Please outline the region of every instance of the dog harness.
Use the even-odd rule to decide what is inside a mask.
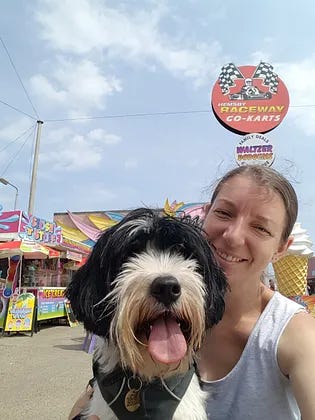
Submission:
[[[184,375],[176,375],[164,380],[160,378],[155,379],[151,382],[143,382],[139,377],[134,375],[131,371],[123,369],[119,367],[107,375],[101,372],[96,361],[93,366],[94,375],[96,379],[102,395],[119,420],[145,419],[156,420],[171,420],[176,409],[187,389],[195,372],[195,366],[192,366]]]

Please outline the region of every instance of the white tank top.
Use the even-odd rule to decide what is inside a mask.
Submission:
[[[207,411],[208,420],[297,420],[302,418],[291,388],[289,380],[282,374],[277,361],[277,351],[279,339],[288,323],[294,314],[305,309],[302,306],[275,292],[262,313],[250,335],[248,341],[238,362],[234,367],[224,378],[214,381],[202,381],[202,388],[208,392]]]

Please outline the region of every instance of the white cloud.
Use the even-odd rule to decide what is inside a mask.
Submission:
[[[257,65],[261,62],[259,61],[264,61],[268,63],[272,63],[274,61],[270,58],[270,54],[267,52],[263,50],[257,50],[251,54],[251,57],[250,62],[254,64],[252,65]]]
[[[297,62],[278,62],[273,58],[273,54],[266,48],[255,51],[250,55],[252,61],[256,66],[261,61],[265,61],[272,64],[276,73],[277,73],[288,89],[290,101],[289,111],[286,118],[291,119],[296,126],[308,136],[315,135],[315,86],[313,78],[315,63],[315,55],[310,55],[306,58]],[[266,38],[262,41],[265,45],[269,44],[271,49],[273,38]]]
[[[33,94],[38,96],[43,99],[58,103],[65,103],[67,96],[66,90],[58,90],[58,87],[54,87],[52,83],[44,75],[38,74],[33,76],[30,80],[30,82]]]
[[[93,129],[85,135],[79,134],[69,128],[63,128],[51,131],[47,133],[45,150],[41,154],[40,161],[44,168],[48,163],[51,170],[56,171],[68,171],[66,172],[80,171],[93,168],[97,168],[100,164],[106,147],[117,144],[121,141],[121,137],[108,133],[102,129]]]
[[[49,78],[40,74],[33,76],[30,81],[33,92],[38,96],[43,104],[49,102],[55,104],[62,104],[70,109],[70,113],[78,113],[82,116],[82,112],[87,112],[92,109],[101,109],[105,108],[106,97],[116,92],[121,92],[121,83],[116,77],[104,75],[99,66],[89,60],[75,60],[59,58],[55,65],[56,69],[50,74]]]
[[[62,151],[58,150],[54,150],[44,154],[40,158],[42,163],[44,164],[49,162],[51,169],[55,170],[72,171],[76,171],[98,166],[101,160],[101,149],[96,146],[91,146],[83,135],[76,135],[67,140],[67,146],[62,149]]]
[[[73,0],[65,0],[61,2],[57,0],[47,0],[40,3],[41,7],[36,13],[36,17],[41,26],[41,36],[55,49],[63,53],[81,55],[106,53],[111,59],[115,58],[134,62],[141,66],[145,65],[150,69],[154,69],[155,64],[160,65],[174,75],[191,79],[198,85],[209,82],[209,73],[216,75],[218,67],[226,60],[222,56],[221,47],[218,42],[206,43],[188,43],[170,36],[161,30],[160,25],[168,11],[165,5],[151,4],[149,10],[127,11],[124,7],[111,8],[107,6],[105,1],[76,0],[75,6]]]
[[[222,67],[221,48],[218,42],[213,42],[211,47],[203,43],[196,44],[193,49],[185,48],[177,48],[174,46],[166,49],[164,45],[156,45],[155,50],[152,50],[152,55],[169,71],[176,76],[183,76],[193,80],[196,87],[202,86],[204,84],[209,82],[210,75],[216,75],[221,65]]]
[[[4,140],[5,145],[12,142],[19,137],[22,139],[26,136],[32,131],[31,127],[35,127],[35,121],[33,121],[28,118],[23,117],[19,119],[14,119],[14,121],[4,126],[3,127],[3,123],[0,128],[0,139]],[[1,150],[4,146],[2,143],[2,145]]]
[[[102,34],[103,30],[99,12],[99,2],[94,2],[94,9],[90,2],[85,0],[76,0],[75,3],[71,0],[65,0],[61,2],[57,0],[44,0],[39,3],[39,8],[35,13],[36,18],[42,26],[42,30],[41,34],[43,39],[48,42],[51,46],[57,50],[65,52],[71,52],[79,54],[84,54],[102,44]]]
[[[90,211],[95,210],[107,208],[111,208],[114,204],[117,199],[118,195],[115,191],[111,189],[111,185],[98,182],[88,183],[90,184],[78,183],[73,185],[73,189],[74,193],[71,199],[71,211],[82,211],[82,197],[85,197],[85,208],[89,209]]]
[[[138,161],[134,159],[129,159],[125,161],[124,165],[126,169],[133,169],[138,167]]]
[[[315,58],[315,54],[305,59],[298,62],[279,63],[275,66],[280,77],[284,82],[288,89],[290,97],[290,103],[292,106],[289,111],[288,117],[292,118],[294,122],[306,135],[310,136],[315,134],[315,86],[313,78],[314,74]]]
[[[111,200],[115,198],[116,198],[117,194],[112,190],[111,191],[110,185],[104,185],[103,183],[97,182],[93,182],[93,185],[87,184],[86,186],[78,185],[77,188],[80,195],[84,194],[87,197],[93,197],[95,203],[100,204],[101,204],[106,200]]]
[[[121,138],[119,136],[112,134],[107,133],[104,129],[103,129],[97,128],[99,129],[94,129],[89,132],[89,137],[90,139],[102,142],[107,145],[111,145],[120,143],[121,142]]]
[[[59,144],[67,144],[67,139],[72,137],[74,134],[74,130],[69,127],[70,126],[65,126],[58,128],[53,129],[49,128],[49,125],[45,126],[44,127],[43,134],[45,138],[45,143],[50,147],[55,147],[56,144],[57,148]]]

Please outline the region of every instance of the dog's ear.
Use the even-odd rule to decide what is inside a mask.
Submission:
[[[110,319],[104,312],[105,304],[98,304],[110,292],[110,281],[105,271],[101,267],[101,261],[104,257],[113,228],[110,228],[104,232],[95,245],[87,261],[74,275],[69,285],[66,290],[65,295],[70,301],[74,313],[79,322],[83,322],[86,330],[93,332],[98,335],[107,336],[109,331]]]
[[[210,328],[221,320],[224,312],[225,306],[224,296],[228,288],[228,283],[225,275],[215,259],[212,251],[204,235],[200,240],[200,236],[197,243],[192,242],[192,245],[196,251],[195,256],[199,263],[200,274],[203,276],[207,291],[205,313],[206,311],[206,327]]]
[[[137,209],[132,211],[126,216],[119,223],[104,231],[96,243],[86,264],[76,272],[66,291],[65,295],[70,300],[73,311],[79,321],[83,322],[86,329],[102,336],[108,336],[113,308],[109,306],[110,302],[105,301],[106,297],[112,289],[113,283],[128,255],[142,251],[145,247],[147,240],[142,239],[144,235],[147,238],[150,234],[146,221],[153,219],[153,212],[148,209]],[[133,231],[138,233],[133,235]],[[138,220],[138,224],[134,222]]]
[[[228,285],[227,280],[222,270],[218,265],[213,256],[210,249],[208,260],[208,266],[205,271],[205,279],[207,292],[206,303],[206,327],[209,328],[218,323],[221,319],[223,315],[225,308],[225,303],[224,298]]]

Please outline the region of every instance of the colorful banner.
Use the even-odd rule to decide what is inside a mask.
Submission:
[[[75,252],[81,253],[85,254],[85,255],[90,253],[91,251],[91,246],[88,246],[83,243],[84,242],[77,242],[64,236],[63,235],[63,240],[62,245],[70,250],[72,250]]]
[[[37,320],[39,321],[66,316],[64,300],[64,294],[65,288],[51,287],[52,288],[44,287],[39,289],[38,288],[37,303]]]
[[[14,233],[19,234],[20,238],[45,244],[61,244],[63,239],[62,236],[62,228],[55,223],[34,216],[30,216],[24,212],[20,211],[16,211],[2,212],[2,207],[0,203],[0,234],[12,234]]]
[[[82,260],[82,254],[77,253],[72,251],[67,250],[66,253],[66,258],[71,260],[81,262]]]
[[[13,292],[18,284],[18,277],[20,260],[20,256],[13,256],[8,259],[9,265],[7,272],[5,287],[2,291],[1,295],[5,298],[10,298]]]
[[[4,328],[6,313],[6,311],[9,299],[3,297],[3,289],[0,289],[0,329],[2,329]]]
[[[2,207],[0,204],[0,233],[4,234],[11,233],[15,233],[19,232],[20,226],[22,222],[22,220],[24,220],[22,212],[20,210],[16,211],[14,211],[2,212]]]
[[[31,293],[23,293],[19,295],[15,294],[10,297],[6,320],[4,330],[6,332],[31,331],[33,330],[34,317],[35,309],[35,296]]]
[[[24,225],[24,232],[20,232],[20,237],[29,240],[43,243],[56,244],[62,244],[62,238],[61,227],[52,222],[32,216],[30,216],[28,223]]]

